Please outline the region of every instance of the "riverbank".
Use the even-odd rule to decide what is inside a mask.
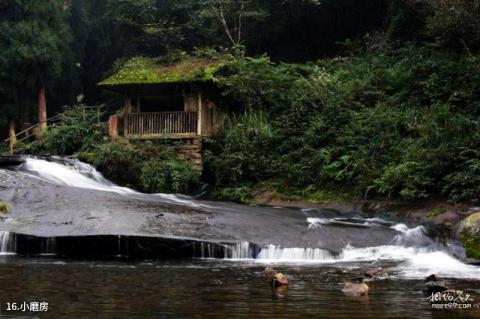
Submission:
[[[350,198],[346,200],[340,196],[335,198],[314,201],[314,200],[303,199],[298,196],[293,197],[270,190],[265,190],[254,195],[247,203],[251,205],[256,205],[278,207],[284,207],[308,209],[329,209],[343,211],[358,212],[371,217],[379,217],[386,216],[393,219],[409,221],[413,225],[419,225],[430,224],[441,228],[445,228],[451,236],[459,241],[466,249],[471,262],[476,263],[480,262],[480,207],[467,203],[461,203],[453,204],[443,199],[439,199],[419,200],[414,202],[400,201],[395,201],[384,199],[370,200]]]

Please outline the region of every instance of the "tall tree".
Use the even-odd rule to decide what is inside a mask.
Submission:
[[[64,53],[68,46],[70,37],[68,28],[65,22],[65,11],[67,7],[64,0],[44,0],[40,1],[22,0],[3,0],[0,4],[0,68],[3,72],[0,76],[0,86],[6,85],[11,86],[16,90],[16,94],[11,94],[13,99],[12,104],[19,103],[19,99],[24,95],[30,95],[24,91],[36,90],[38,113],[38,121],[43,129],[46,125],[47,116],[46,101],[46,84],[61,73]]]

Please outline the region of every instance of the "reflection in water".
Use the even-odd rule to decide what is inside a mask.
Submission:
[[[288,293],[288,286],[280,286],[278,287],[274,287],[272,288],[272,292],[275,297],[282,298],[286,297]]]
[[[344,282],[350,279],[354,270],[344,265],[313,265],[309,266],[291,265],[277,265],[277,270],[287,274],[291,279],[290,286],[273,290],[265,281],[264,266],[254,263],[221,262],[217,261],[124,263],[120,262],[68,262],[52,259],[27,259],[15,257],[1,257],[0,262],[1,302],[17,302],[43,300],[48,301],[50,310],[44,318],[102,318],[106,319],[141,318],[289,318],[295,319],[306,318],[431,318],[433,314],[422,293],[423,285],[422,280],[406,280],[394,279],[369,282],[371,289],[369,299],[346,298],[341,291]],[[461,289],[478,287],[479,281],[454,281],[454,286]],[[435,318],[455,318],[460,316],[455,312],[435,312]],[[470,316],[480,318],[477,311],[469,311]]]

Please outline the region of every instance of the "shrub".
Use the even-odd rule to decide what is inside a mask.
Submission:
[[[88,109],[81,105],[78,106],[66,107],[64,111],[60,116],[60,120],[56,123],[49,125],[48,130],[43,133],[40,139],[31,144],[27,149],[28,152],[36,154],[63,155],[71,155],[79,151],[85,151],[93,149],[95,145],[99,143],[106,134],[106,125],[100,121],[101,112],[99,108],[95,109]]]
[[[247,181],[255,183],[269,178],[274,170],[275,164],[274,156],[275,148],[273,144],[276,133],[266,114],[262,112],[251,112],[237,116],[233,116],[227,121],[224,134],[220,139],[221,148],[214,154],[206,156],[207,165],[210,166],[215,175],[218,186],[226,186],[235,187],[244,181]]]
[[[189,194],[198,186],[199,182],[200,174],[192,168],[192,166],[187,163],[171,158],[170,159],[160,160],[154,160],[148,161],[142,166],[140,179],[144,190],[153,193],[166,193]]]
[[[300,65],[274,64],[268,58],[236,60],[218,74],[218,83],[223,87],[228,105],[241,106],[226,124],[222,138],[218,139],[207,162],[216,178],[217,193],[224,197],[243,198],[242,185],[251,186],[275,178],[299,190],[308,189],[310,193],[328,190],[346,191],[357,196],[386,196],[411,200],[444,194],[455,200],[473,200],[480,194],[480,165],[476,156],[468,158],[459,155],[463,149],[478,150],[480,143],[474,144],[474,134],[479,130],[480,102],[480,57],[409,45],[396,49],[389,48],[348,57],[320,61],[315,64]]]
[[[461,235],[461,239],[464,246],[465,247],[467,256],[471,258],[480,259],[480,236],[472,234],[472,232],[468,230],[464,230]]]
[[[90,163],[106,176],[105,177],[117,184],[130,186],[137,188],[141,187],[140,174],[145,155],[143,149],[134,147],[135,145],[121,141],[118,141],[100,145],[91,152],[87,153],[85,152],[79,154],[79,158]]]
[[[0,213],[4,213],[2,214],[8,213],[10,209],[8,204],[2,201],[0,201]]]
[[[241,186],[239,187],[225,188],[220,191],[217,196],[219,199],[227,201],[231,201],[239,203],[247,203],[250,198],[251,198],[252,194],[252,190],[250,187],[246,186]]]

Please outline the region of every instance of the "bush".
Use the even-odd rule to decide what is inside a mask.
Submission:
[[[144,190],[151,193],[166,193],[189,194],[198,186],[199,182],[200,174],[192,168],[192,166],[187,163],[171,158],[170,159],[160,160],[155,160],[147,161],[143,166],[141,170],[141,175],[140,179]]]
[[[97,169],[104,174],[106,178],[119,185],[125,185],[136,188],[141,188],[140,174],[145,155],[143,149],[135,147],[135,145],[118,141],[100,145],[91,152],[80,153],[79,158],[92,164]]]
[[[8,204],[2,201],[0,201],[0,213],[4,214],[8,213],[10,209]]]
[[[242,186],[240,187],[224,188],[218,193],[217,197],[221,200],[230,201],[240,203],[247,203],[250,198],[251,198],[252,194],[252,190],[250,187],[246,186]]]
[[[474,135],[480,128],[480,56],[441,51],[432,48],[407,45],[399,49],[389,48],[348,57],[320,61],[316,64],[298,65],[274,64],[264,57],[257,59],[240,59],[231,63],[217,75],[219,84],[223,86],[227,105],[241,106],[225,125],[225,130],[212,149],[207,162],[216,179],[217,193],[224,198],[243,200],[247,188],[275,178],[300,190],[307,189],[312,193],[334,190],[362,196],[389,196],[393,198],[413,200],[445,194],[454,200],[473,200],[480,194],[480,165],[474,156],[468,158],[459,154],[464,150],[478,150],[480,143],[476,143]]]
[[[93,149],[106,135],[106,125],[100,122],[100,117],[102,114],[99,108],[93,109],[88,109],[80,105],[81,106],[66,107],[64,112],[60,116],[60,120],[56,123],[49,125],[48,130],[44,132],[40,138],[27,147],[27,151],[34,154],[63,155],[71,155],[80,151],[87,151]]]
[[[208,165],[214,173],[218,186],[224,187],[226,186],[235,187],[244,181],[255,183],[270,178],[275,170],[275,160],[273,155],[275,151],[274,142],[274,138],[277,134],[272,126],[268,117],[264,112],[251,112],[237,116],[233,116],[227,120],[225,127],[224,135],[218,139],[221,147],[215,154],[207,155],[205,159]]]

